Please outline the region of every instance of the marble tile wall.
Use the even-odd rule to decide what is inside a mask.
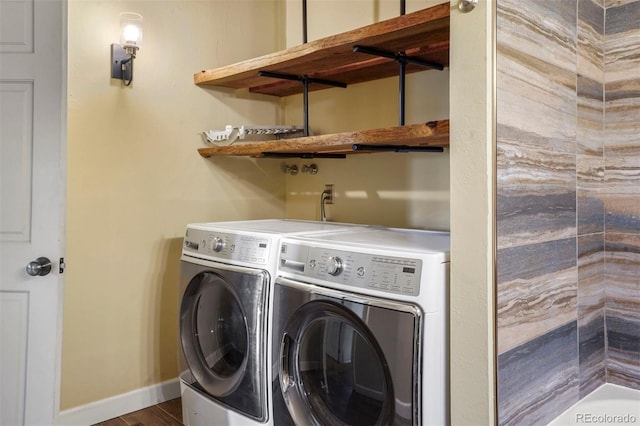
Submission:
[[[497,2],[497,163],[498,167],[497,240],[500,249],[527,244],[576,237],[576,171],[575,150],[576,128],[576,9],[572,2],[501,0]]]
[[[604,223],[605,211],[603,198],[605,169],[604,158],[604,60],[605,10],[600,1],[579,0],[577,4],[578,16],[577,47],[578,51],[576,68],[577,74],[577,137],[576,141],[577,185],[577,236],[578,298],[577,302],[578,332],[579,397],[582,398],[606,382],[605,303],[605,290]]]
[[[498,358],[499,374],[498,399],[499,403],[498,412],[499,424],[520,425],[544,425],[577,401],[576,390],[578,386],[575,361],[578,355],[576,322],[574,321],[535,338],[524,344],[500,354]],[[558,413],[553,412],[560,409]]]
[[[498,420],[500,424],[545,424],[606,381],[640,390],[640,0],[585,0],[567,1],[533,0],[497,0],[497,247]]]
[[[497,261],[498,393],[498,419],[500,424],[545,424],[606,380],[605,347],[605,208],[604,189],[605,169],[604,146],[604,57],[605,11],[601,0],[553,1],[497,0]]]
[[[537,0],[497,0],[497,326],[498,352],[498,420],[500,424],[545,424],[574,403],[607,381],[640,390],[640,0],[587,0],[565,1]]]
[[[605,225],[606,329],[607,349],[606,357],[607,381],[640,390],[640,0],[607,0],[605,31],[605,152]]]
[[[589,235],[578,236],[578,273],[579,277],[578,292],[578,334],[579,376],[580,380],[579,397],[582,398],[606,382],[606,367],[605,360],[606,354],[605,331],[605,288],[604,275],[605,265],[604,242],[605,238],[603,233],[596,233]]]

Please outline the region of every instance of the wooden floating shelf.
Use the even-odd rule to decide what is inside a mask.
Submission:
[[[309,90],[325,89],[333,86],[317,84],[313,80],[325,80],[347,84],[365,82],[399,75],[399,64],[393,59],[354,51],[355,46],[396,54],[403,54],[410,58],[445,67],[449,66],[449,23],[450,3],[444,3],[436,6],[400,16],[347,32],[317,40],[295,47],[238,63],[194,74],[194,83],[202,87],[213,86],[240,89],[247,89],[251,92],[279,96],[287,96],[302,93],[304,85],[295,79],[301,78],[310,79]],[[220,156],[248,156],[252,157],[285,156],[317,157],[394,150],[406,151],[425,150],[432,148],[445,148],[449,146],[449,119],[421,124],[352,132],[259,142],[241,142],[225,146],[211,146],[197,150],[203,157]],[[261,71],[290,76],[295,80],[282,79],[258,75]],[[407,63],[405,69],[406,74],[423,70],[424,66]]]
[[[334,134],[303,137],[262,142],[239,142],[232,145],[206,147],[198,150],[201,156],[205,157],[220,156],[244,156],[259,157],[283,155],[318,156],[329,154],[348,154],[374,152],[377,150],[353,150],[354,144],[359,144],[379,147],[444,148],[449,147],[449,119],[421,124]]]
[[[303,85],[295,81],[281,80],[259,76],[258,71],[267,71],[319,79],[332,80],[348,84],[364,82],[398,75],[398,65],[393,59],[374,57],[361,53],[353,52],[353,46],[358,45],[390,52],[404,52],[409,56],[425,61],[440,64],[446,67],[449,63],[449,17],[450,5],[449,2],[336,35],[309,42],[305,44],[231,65],[197,73],[193,76],[195,84],[202,86],[217,86],[237,89],[248,88],[250,92],[281,96],[287,96],[303,92]],[[406,69],[407,74],[425,69],[423,67],[407,64]],[[310,84],[309,90],[325,89],[329,86]]]

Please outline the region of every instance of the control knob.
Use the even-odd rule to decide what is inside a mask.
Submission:
[[[212,241],[211,248],[216,252],[220,252],[224,247],[224,240],[220,237],[215,237]]]
[[[344,267],[342,259],[336,256],[332,256],[328,258],[326,266],[327,273],[333,276],[337,276],[338,275],[342,272]]]

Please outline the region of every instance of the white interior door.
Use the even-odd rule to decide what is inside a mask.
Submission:
[[[0,241],[1,247],[0,270],[0,425],[52,425],[58,409],[62,302],[63,284],[59,269],[60,259],[63,255],[65,153],[66,139],[66,0],[0,0]],[[51,272],[44,276],[29,276],[25,266],[39,257],[48,257],[52,262]]]

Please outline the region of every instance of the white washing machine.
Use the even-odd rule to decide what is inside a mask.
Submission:
[[[272,346],[273,367],[272,376],[274,424],[279,425],[445,425],[448,421],[448,297],[450,237],[448,233],[387,229],[369,229],[346,233],[282,238],[278,274],[274,288]]]
[[[267,334],[270,328],[269,311],[272,298],[272,279],[275,273],[281,236],[352,229],[359,226],[347,224],[288,220],[256,220],[247,221],[189,224],[187,228],[182,251],[179,289],[180,295],[179,358],[183,421],[187,425],[230,425],[273,424],[271,405],[269,369],[270,355]]]

